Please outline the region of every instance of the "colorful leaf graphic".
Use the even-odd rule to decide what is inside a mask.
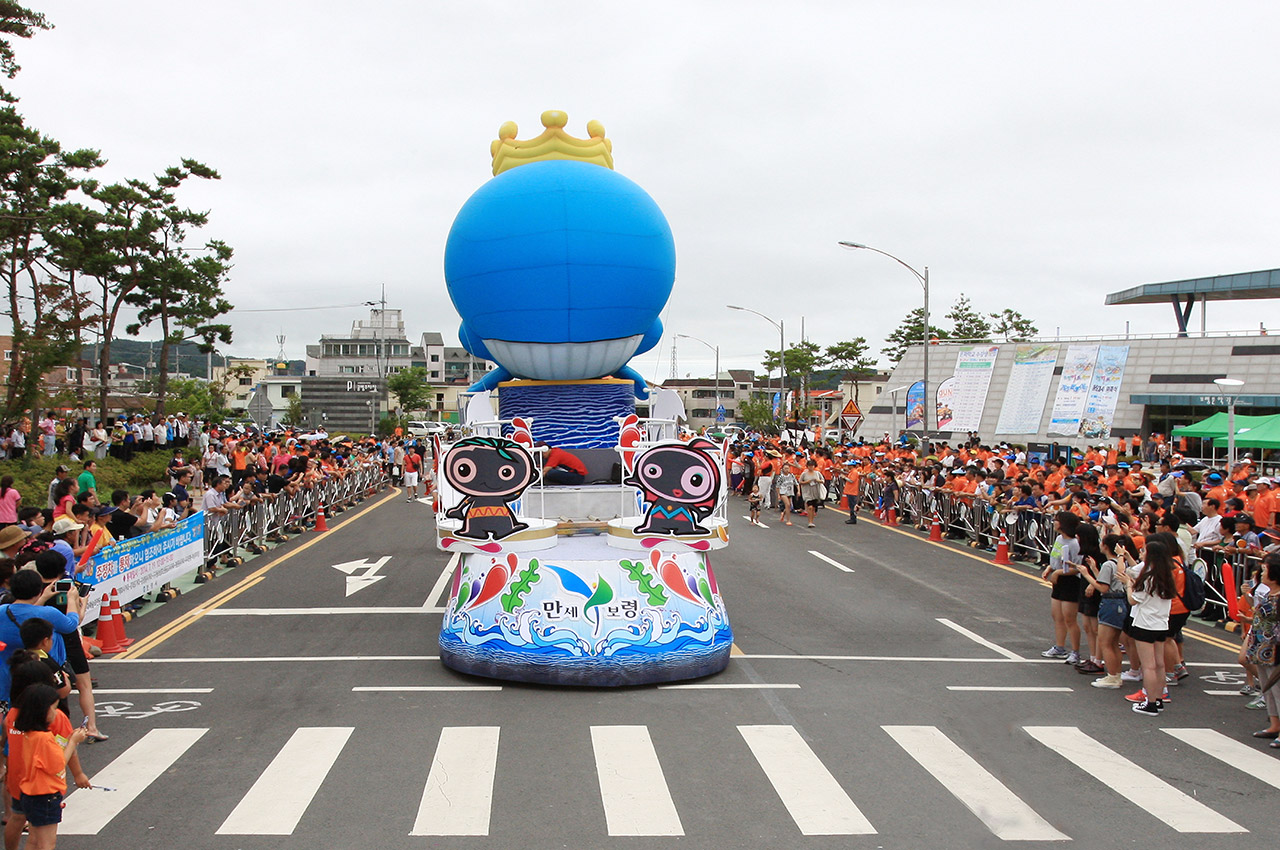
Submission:
[[[505,586],[509,576],[505,567],[501,565],[494,565],[489,571],[477,595],[475,595],[469,605],[470,609],[484,604],[498,594]]]
[[[588,611],[595,607],[606,604],[614,599],[614,593],[612,587],[601,577],[597,576],[598,582],[594,591],[583,607],[584,617]]]
[[[711,592],[710,586],[706,580],[700,578],[698,581],[698,590],[709,606],[714,608],[715,604]]]
[[[593,591],[578,575],[565,568],[552,565],[545,565],[551,570],[557,574],[565,590],[579,594],[588,599],[593,596]]]
[[[520,573],[517,580],[511,585],[509,591],[502,596],[501,600],[504,611],[510,613],[522,605],[524,596],[530,592],[533,584],[540,578],[537,574],[539,565],[537,559],[530,559],[529,563]]]
[[[661,579],[668,589],[677,595],[696,604],[700,603],[699,598],[690,589],[682,572],[674,561],[666,561],[661,568]]]
[[[640,592],[647,597],[649,604],[656,607],[666,604],[668,597],[662,587],[653,583],[652,576],[646,572],[642,561],[629,561],[623,560],[618,563],[626,570],[628,576],[636,585]]]
[[[454,606],[454,610],[455,612],[459,611],[466,602],[470,596],[471,590],[471,583],[464,583],[461,587],[457,600]]]

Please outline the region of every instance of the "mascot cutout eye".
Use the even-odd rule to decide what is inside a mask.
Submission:
[[[502,466],[497,470],[497,474],[500,480],[505,481],[511,481],[515,479],[516,475],[516,471],[514,466],[508,464]]]
[[[476,472],[476,468],[474,464],[465,459],[461,459],[454,464],[452,469],[453,475],[451,476],[457,483],[469,483],[475,478]]]
[[[691,469],[685,471],[681,481],[682,485],[688,494],[693,497],[699,497],[705,495],[709,490],[709,482],[707,477],[702,470]]]
[[[659,477],[662,473],[662,469],[659,465],[652,463],[643,466],[642,474],[645,478],[652,479]]]

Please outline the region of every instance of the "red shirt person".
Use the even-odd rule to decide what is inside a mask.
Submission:
[[[548,451],[543,467],[543,480],[546,484],[571,486],[584,483],[587,472],[587,467],[578,457],[563,449],[553,447]],[[544,442],[539,446],[547,446]]]

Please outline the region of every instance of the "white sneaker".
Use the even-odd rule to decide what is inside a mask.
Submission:
[[[1142,681],[1143,677],[1141,670],[1127,669],[1120,674],[1122,680],[1131,682]]]
[[[1071,651],[1068,655],[1066,659],[1066,663],[1074,665],[1080,663],[1080,656],[1078,651]]]
[[[1122,680],[1119,674],[1110,674],[1095,680],[1090,683],[1093,687],[1111,689],[1116,689],[1121,688]]]
[[[1042,657],[1048,658],[1061,659],[1067,658],[1069,654],[1065,647],[1055,646],[1051,646],[1049,649],[1041,653]]]

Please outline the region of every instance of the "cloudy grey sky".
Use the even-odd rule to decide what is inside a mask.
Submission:
[[[226,240],[237,252],[229,296],[241,310],[353,304],[376,297],[385,283],[389,306],[404,308],[411,335],[435,329],[456,340],[457,319],[441,277],[443,248],[452,219],[466,198],[490,176],[489,144],[502,121],[516,120],[522,139],[537,134],[543,109],[565,109],[575,136],[598,118],[614,143],[615,167],[655,197],[676,233],[678,271],[662,345],[632,364],[651,378],[669,374],[670,334],[689,332],[720,346],[725,367],[754,368],[777,335],[762,319],[724,309],[730,302],[761,310],[823,345],[861,334],[877,349],[921,294],[911,275],[883,256],[839,249],[837,240],[864,241],[930,270],[934,311],[940,315],[962,291],[984,312],[1012,305],[1051,334],[1166,332],[1174,328],[1171,307],[1103,307],[1105,293],[1142,283],[1277,267],[1278,28],[1280,7],[1273,3],[887,2],[420,2],[64,0],[39,4],[57,27],[17,46],[23,70],[13,85],[29,122],[69,146],[100,148],[109,160],[105,180],[152,174],[186,156],[218,168],[222,181],[183,189],[183,201],[213,213],[206,235]],[[236,313],[234,354],[271,356],[282,331],[292,358],[323,332],[343,332],[364,307],[297,313]],[[1210,330],[1280,328],[1280,306],[1265,301],[1209,307]],[[712,356],[703,346],[680,340],[679,373],[710,374]]]

